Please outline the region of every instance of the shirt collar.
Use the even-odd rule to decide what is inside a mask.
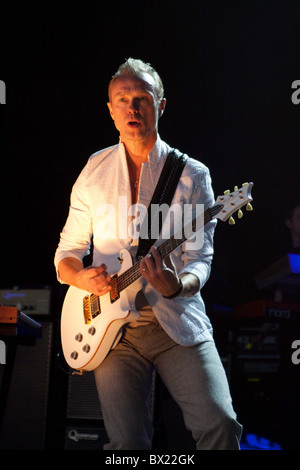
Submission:
[[[163,156],[167,155],[168,152],[167,145],[163,142],[158,133],[157,138],[157,139],[154,145],[149,154],[149,155],[148,159],[150,163],[157,163],[161,160]],[[125,152],[125,148],[123,143],[119,137],[119,146],[122,146]]]
[[[167,156],[169,150],[167,144],[161,140],[161,139],[158,133],[156,142],[149,154],[149,162],[152,163],[157,163],[159,162]]]

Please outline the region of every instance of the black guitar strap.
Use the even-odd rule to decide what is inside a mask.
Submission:
[[[146,255],[156,240],[151,238],[151,227],[158,223],[160,233],[164,221],[162,217],[162,213],[158,208],[163,204],[167,204],[170,206],[174,194],[179,180],[188,157],[185,155],[180,153],[174,148],[168,155],[155,190],[148,208],[148,210],[141,228],[138,248],[136,257],[141,257]]]

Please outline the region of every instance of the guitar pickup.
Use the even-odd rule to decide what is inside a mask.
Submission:
[[[90,303],[90,299],[89,301],[90,296],[88,295],[83,298],[83,310],[84,320],[85,324],[87,324],[91,323],[92,318],[91,314]]]
[[[100,302],[100,298],[96,295],[92,294],[90,295],[86,295],[83,299],[83,312],[85,324],[90,324],[92,320],[93,319],[97,317],[101,312]]]
[[[100,297],[96,295],[92,294],[90,297],[90,301],[91,315],[93,319],[98,316],[101,312],[100,301]]]
[[[110,297],[111,303],[113,303],[120,298],[119,288],[118,283],[118,277],[116,273],[112,278],[111,281],[111,286]]]

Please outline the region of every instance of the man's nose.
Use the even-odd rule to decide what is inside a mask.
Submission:
[[[140,108],[139,100],[137,99],[132,99],[129,105],[129,111],[133,113],[139,112],[139,106]]]

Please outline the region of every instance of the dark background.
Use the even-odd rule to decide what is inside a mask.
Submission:
[[[67,216],[70,190],[75,179],[91,153],[117,142],[118,137],[107,111],[107,83],[120,64],[129,56],[141,58],[156,67],[163,79],[168,102],[166,112],[160,122],[160,136],[171,145],[204,162],[210,168],[216,196],[246,181],[253,181],[254,211],[233,227],[218,223],[213,277],[242,285],[243,299],[249,296],[247,287],[255,275],[280,256],[290,241],[284,225],[284,212],[299,196],[299,107],[291,103],[292,81],[300,79],[299,50],[300,5],[295,1],[222,1],[216,2],[166,0],[108,7],[93,1],[87,6],[73,4],[54,6],[48,3],[31,6],[20,4],[15,8],[2,7],[1,53],[0,79],[6,82],[7,104],[1,107],[1,136],[2,264],[0,284],[5,287],[56,284],[53,266],[53,257],[61,229]]]
[[[149,2],[112,2],[110,7],[104,2],[54,4],[46,1],[32,6],[20,2],[14,6],[1,5],[0,79],[6,82],[6,105],[0,106],[1,198],[1,288],[51,286],[54,298],[54,316],[59,317],[59,287],[54,273],[53,257],[68,211],[70,191],[75,180],[91,153],[118,142],[118,136],[106,106],[108,81],[121,63],[130,56],[150,62],[159,72],[164,82],[167,107],[159,128],[162,139],[206,164],[210,169],[216,196],[246,181],[253,181],[254,212],[248,213],[234,227],[219,221],[215,238],[215,255],[211,279],[203,292],[208,304],[212,302],[227,306],[234,306],[263,296],[254,283],[254,276],[285,254],[289,248],[290,238],[284,223],[284,213],[295,201],[299,200],[300,152],[300,106],[292,103],[292,82],[300,79],[300,5],[298,1],[259,0],[255,1],[153,0]]]
[[[1,39],[1,79],[6,82],[7,104],[1,107],[1,131],[2,253],[1,286],[56,285],[53,258],[61,229],[67,216],[70,190],[75,179],[91,153],[117,142],[118,137],[107,111],[107,83],[120,64],[129,56],[141,58],[156,67],[163,79],[168,102],[166,112],[160,122],[160,136],[171,145],[204,162],[210,168],[216,196],[246,181],[253,181],[254,210],[233,227],[218,223],[213,277],[242,285],[243,299],[248,297],[247,285],[255,275],[280,256],[290,241],[284,223],[284,212],[299,197],[299,171],[300,167],[299,120],[300,107],[291,103],[292,82],[300,78],[299,54],[300,50],[300,7],[297,1],[230,1],[220,2],[166,0],[108,7],[92,1],[88,6],[73,4],[57,6],[48,3],[31,6],[19,4],[16,9],[3,7]]]

